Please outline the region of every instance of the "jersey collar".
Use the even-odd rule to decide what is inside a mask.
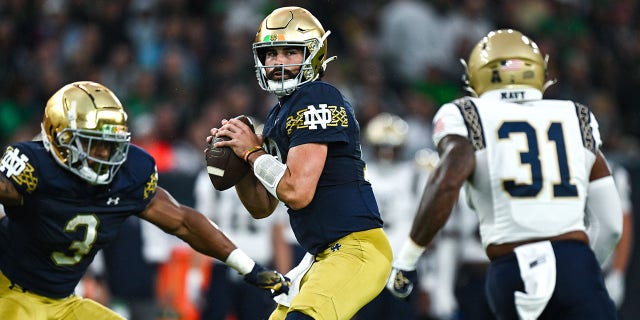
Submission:
[[[538,100],[542,99],[542,92],[536,89],[530,88],[518,88],[514,89],[505,89],[491,90],[484,93],[479,97],[494,100],[499,100],[513,102],[517,102],[534,100]]]

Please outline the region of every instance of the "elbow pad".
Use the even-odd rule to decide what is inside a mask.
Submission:
[[[601,267],[613,252],[622,234],[622,209],[620,199],[613,178],[610,176],[592,181],[588,186],[585,212],[587,226],[586,230],[589,237],[590,245]]]
[[[280,161],[273,156],[268,154],[263,154],[254,160],[254,173],[257,178],[270,194],[279,199],[276,192],[278,184],[284,175],[286,170],[286,165],[281,163]]]

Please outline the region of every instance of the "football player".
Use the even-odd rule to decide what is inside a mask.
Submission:
[[[51,96],[45,107],[41,130],[41,140],[16,143],[6,147],[0,166],[0,200],[7,214],[0,221],[0,319],[123,319],[118,314],[91,300],[74,295],[74,289],[98,251],[115,238],[121,226],[128,217],[135,215],[156,225],[166,232],[177,236],[202,253],[220,259],[243,275],[245,280],[256,286],[278,292],[289,289],[286,279],[278,272],[266,269],[255,262],[233,243],[209,220],[202,214],[177,202],[162,188],[157,187],[157,173],[153,158],[142,149],[130,143],[126,112],[118,99],[108,88],[98,83],[84,81],[67,84]]]
[[[467,65],[466,80],[473,97],[465,97],[443,105],[434,117],[434,141],[438,148],[441,160],[427,183],[408,239],[395,260],[388,287],[397,296],[406,296],[411,290],[416,260],[447,220],[464,183],[469,204],[478,214],[481,240],[486,253],[491,262],[487,274],[486,290],[490,307],[497,319],[615,319],[615,307],[606,290],[600,266],[612,252],[621,235],[622,211],[618,194],[604,157],[600,150],[601,142],[597,121],[587,107],[576,102],[542,99],[544,90],[555,81],[546,80],[547,60],[532,40],[516,30],[504,29],[489,32],[472,50]]]
[[[215,143],[219,147],[227,146],[251,165],[254,174],[248,175],[235,186],[241,200],[253,217],[260,218],[270,215],[280,200],[287,206],[290,222],[297,239],[309,254],[290,273],[293,284],[289,294],[275,297],[279,304],[269,319],[350,319],[358,310],[381,292],[391,269],[392,251],[382,228],[382,222],[371,186],[364,178],[365,164],[361,156],[360,131],[352,106],[334,86],[320,80],[327,64],[332,58],[327,58],[327,38],[330,34],[311,13],[300,7],[283,7],[275,10],[264,19],[258,29],[253,47],[257,79],[261,88],[276,95],[279,101],[269,112],[265,121],[262,137],[254,134],[247,125],[234,119],[222,121],[222,126],[211,130],[212,135],[228,136],[232,140]]]

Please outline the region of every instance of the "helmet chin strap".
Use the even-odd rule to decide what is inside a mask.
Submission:
[[[297,76],[296,78],[284,80],[283,81],[267,80],[268,88],[273,91],[278,97],[286,96],[294,92],[297,86],[298,82]]]
[[[551,86],[557,83],[557,79],[552,79],[547,81],[546,81],[544,85],[543,84],[542,92],[544,92]]]
[[[81,176],[87,181],[93,184],[103,184],[108,180],[109,174],[110,173],[104,173],[106,174],[99,175],[93,170],[89,168],[86,164],[86,159],[85,161],[85,165],[82,166],[78,171]]]
[[[464,84],[463,89],[468,92],[474,97],[478,97],[478,95],[473,88],[469,85],[468,76],[468,66],[465,60],[461,58],[459,61],[463,65],[465,72],[463,73],[462,78]]]
[[[51,151],[51,144],[49,140],[45,131],[43,123],[41,123],[41,131],[40,136],[41,134],[41,139],[45,148],[47,151]],[[58,158],[54,156],[54,158],[55,158],[57,159]]]
[[[67,168],[67,164],[62,161],[57,155],[55,149],[52,145],[52,142],[49,140],[44,128],[43,124],[41,122],[41,130],[42,142],[46,150],[51,153],[51,154],[57,163],[63,167]]]
[[[324,43],[325,41],[331,33],[331,31],[329,30],[327,30],[320,40],[319,44],[320,46],[324,46]],[[334,56],[327,58],[322,64],[322,70],[326,70],[326,67],[328,63],[338,58],[336,57],[338,56]]]
[[[323,46],[324,44],[324,42],[328,37],[331,33],[330,29],[329,31],[328,29],[324,34],[320,40],[320,46]]]
[[[546,81],[542,88],[542,89],[543,94],[546,90],[548,88],[553,85],[557,83],[557,79],[551,79],[547,81]],[[544,63],[545,75],[545,79],[547,76],[547,68],[549,57],[549,56],[547,53],[544,57]]]
[[[324,61],[322,65],[322,69],[325,70],[328,63],[338,58],[336,57],[338,56],[333,56],[329,58],[328,58]]]

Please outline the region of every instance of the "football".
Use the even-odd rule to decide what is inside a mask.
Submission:
[[[234,186],[249,172],[250,166],[242,159],[235,154],[231,148],[227,147],[218,148],[213,145],[217,142],[231,139],[224,136],[219,137],[215,137],[205,150],[205,159],[207,167],[207,171],[210,179],[215,189],[220,191],[225,190]],[[250,118],[244,115],[241,115],[235,118],[245,122],[255,133],[255,129]]]

